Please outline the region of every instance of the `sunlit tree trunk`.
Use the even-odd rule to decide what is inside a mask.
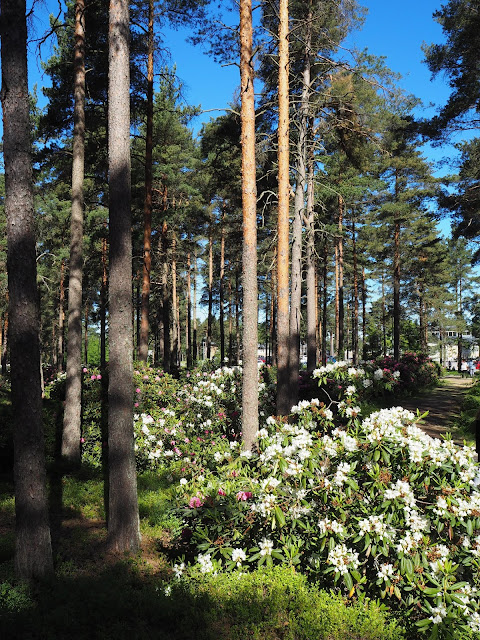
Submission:
[[[240,63],[241,85],[241,109],[242,179],[243,240],[242,265],[243,311],[243,346],[242,403],[242,428],[244,449],[251,450],[258,430],[258,366],[257,362],[258,342],[258,298],[257,275],[256,173],[255,150],[255,117],[254,86],[252,10],[251,0],[240,0]]]
[[[170,314],[170,305],[169,284],[168,280],[169,272],[169,253],[168,230],[167,222],[163,221],[161,239],[163,264],[162,271],[162,316],[163,338],[163,367],[166,372],[170,372],[171,352],[171,337]]]
[[[132,280],[132,262],[130,164],[130,90],[129,57],[129,5],[127,0],[110,0],[109,21],[109,58],[108,119],[110,243],[109,311],[109,417],[108,421],[109,473],[109,507],[108,536],[110,548],[117,552],[132,552],[138,550],[140,543],[139,519],[133,429],[133,405],[132,400],[133,378],[133,341],[131,284]]]
[[[209,228],[208,249],[208,307],[207,330],[207,348],[206,355],[207,359],[211,360],[212,333],[213,315],[212,309],[213,307],[213,212],[211,209],[210,214]]]
[[[187,258],[187,326],[187,335],[186,339],[187,347],[187,369],[190,369],[192,366],[192,326],[191,317],[192,313],[191,290],[191,253],[192,252],[188,251]]]
[[[359,305],[358,282],[358,261],[356,245],[356,237],[355,222],[353,219],[352,224],[352,241],[353,263],[353,307],[352,330],[352,340],[353,362],[355,366],[358,362],[358,353],[359,331]]]
[[[59,298],[58,321],[58,335],[56,351],[57,353],[58,370],[60,373],[64,371],[64,331],[65,309],[65,280],[64,282],[65,274],[65,259],[62,258],[60,268],[60,285]]]
[[[172,273],[172,335],[173,339],[172,356],[172,361],[171,368],[176,369],[179,365],[179,346],[180,342],[179,335],[179,311],[178,307],[177,284],[176,253],[176,237],[175,232],[173,232],[172,243],[172,259],[171,263],[172,265],[171,269]]]
[[[142,293],[139,347],[139,359],[146,362],[148,358],[149,314],[151,259],[152,206],[152,179],[153,121],[153,93],[154,71],[154,0],[149,0],[148,11],[148,39],[146,121],[145,175],[144,222]]]
[[[74,120],[72,176],[71,238],[69,268],[68,303],[68,316],[66,384],[62,441],[62,457],[72,465],[79,465],[81,452],[80,446],[81,426],[81,391],[82,331],[82,296],[83,248],[84,186],[85,124],[85,10],[84,0],[76,0],[75,7],[74,89]]]
[[[225,352],[225,333],[224,310],[224,291],[225,269],[225,202],[222,210],[221,231],[220,254],[220,271],[219,294],[219,312],[220,334],[220,356],[221,366],[224,366]]]
[[[278,115],[278,211],[277,236],[277,384],[276,411],[278,415],[286,415],[290,411],[291,403],[289,368],[289,202],[290,194],[289,171],[289,79],[288,22],[288,0],[279,0],[279,40]]]
[[[198,357],[198,350],[197,327],[197,259],[196,248],[194,254],[194,262],[193,285],[193,359],[194,365],[197,361]]]
[[[344,279],[343,248],[343,228],[344,202],[342,196],[339,196],[338,203],[338,238],[337,242],[338,252],[338,354],[339,358],[343,359],[345,346],[344,343]]]
[[[9,311],[10,362],[14,449],[15,516],[15,571],[18,579],[27,580],[44,577],[53,572],[53,565],[48,512],[48,498],[46,484],[40,369],[39,318],[36,266],[33,184],[31,155],[27,61],[27,42],[26,9],[24,0],[1,0],[1,22],[0,26],[2,81],[1,97],[3,109],[3,147],[5,174],[5,208],[7,224]]]
[[[306,259],[307,301],[307,371],[312,372],[315,368],[317,360],[317,342],[316,338],[317,332],[317,290],[315,256],[314,204],[314,167],[313,148],[311,145],[308,154],[307,210],[306,215],[307,222],[306,237]],[[310,130],[312,127],[312,123],[310,123]]]
[[[400,357],[400,316],[401,314],[400,303],[400,235],[401,231],[399,214],[395,210],[394,221],[394,245],[393,268],[393,355],[395,360],[398,361]],[[398,171],[396,168],[395,173],[395,201],[398,202],[399,194],[399,180]]]

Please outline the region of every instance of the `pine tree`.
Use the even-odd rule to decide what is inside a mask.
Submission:
[[[12,398],[14,421],[14,465],[16,530],[15,549],[15,568],[18,578],[27,580],[44,577],[53,571],[53,565],[48,512],[42,415],[40,368],[39,324],[34,225],[33,188],[28,91],[26,6],[23,0],[1,0],[1,22],[2,104],[3,110],[5,177],[5,206],[7,221],[8,256],[9,322]]]

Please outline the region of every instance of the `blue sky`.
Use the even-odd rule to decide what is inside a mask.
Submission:
[[[448,95],[448,88],[440,78],[432,84],[427,66],[421,63],[423,56],[421,49],[422,42],[440,42],[442,38],[441,28],[432,18],[433,11],[440,7],[441,0],[365,0],[361,3],[369,10],[362,30],[349,39],[360,48],[367,47],[372,55],[385,56],[387,65],[393,70],[403,75],[401,86],[421,99],[426,105],[430,102],[443,103]],[[237,66],[223,67],[213,61],[198,48],[186,43],[187,31],[165,30],[166,43],[171,52],[171,62],[176,64],[178,74],[185,84],[186,99],[192,104],[201,104],[204,110],[224,109],[231,101],[239,82],[239,75]],[[58,12],[58,0],[45,0],[42,4],[36,3],[32,23],[35,32],[30,37],[41,37],[48,25],[48,12]],[[30,84],[37,82],[40,87],[43,81],[34,43],[30,47]],[[43,47],[43,58],[49,57],[51,44]],[[201,120],[207,120],[217,114],[213,111],[203,115]]]

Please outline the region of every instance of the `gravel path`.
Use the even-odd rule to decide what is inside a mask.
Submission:
[[[426,395],[401,400],[399,404],[403,407],[415,412],[415,414],[418,407],[421,413],[428,411],[428,415],[418,425],[429,435],[433,437],[439,437],[451,428],[456,417],[460,416],[460,407],[463,396],[465,392],[472,384],[471,378],[452,377],[443,377],[441,385]]]

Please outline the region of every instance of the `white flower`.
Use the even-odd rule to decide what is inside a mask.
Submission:
[[[382,369],[378,368],[374,373],[374,378],[375,380],[379,380],[383,378],[384,373]]]
[[[446,611],[446,607],[442,604],[436,607],[432,607],[431,611],[432,615],[428,618],[435,624],[438,624],[442,622],[443,618],[445,617],[447,613]]]
[[[270,556],[273,549],[273,543],[272,541],[265,538],[264,537],[260,543],[259,542],[260,554],[262,556]]]
[[[385,563],[381,565],[380,569],[377,574],[378,578],[382,579],[386,581],[391,577],[394,575],[394,569],[393,565],[388,563]]]
[[[268,437],[268,433],[267,429],[263,428],[257,432],[257,438],[261,439],[264,438]],[[270,417],[268,418],[267,419],[267,423],[270,423],[268,422],[271,417]],[[274,420],[273,421],[274,423]]]
[[[176,578],[180,578],[182,575],[185,568],[185,564],[183,562],[180,564],[175,564],[173,568],[173,571],[176,577]]]
[[[181,478],[179,482],[180,485],[186,485],[188,482],[189,481],[185,478]]]
[[[366,377],[363,381],[363,384],[364,388],[367,388],[373,385],[373,381],[371,379],[367,378]]]
[[[328,555],[327,561],[335,567],[336,571],[343,575],[348,573],[349,569],[355,569],[359,567],[358,554],[351,549],[347,548],[345,544],[339,544],[330,551]]]
[[[199,554],[197,558],[197,562],[199,563],[200,567],[200,571],[203,573],[209,573],[213,571],[213,565],[211,559],[211,555],[209,554]]]
[[[242,549],[237,548],[232,550],[232,561],[236,563],[238,567],[242,562],[246,560],[246,554],[244,550]]]
[[[164,595],[168,597],[171,595],[172,589],[171,585],[167,585],[164,589]]]
[[[350,385],[346,388],[345,392],[347,396],[350,396],[356,393],[356,388],[354,385]]]

